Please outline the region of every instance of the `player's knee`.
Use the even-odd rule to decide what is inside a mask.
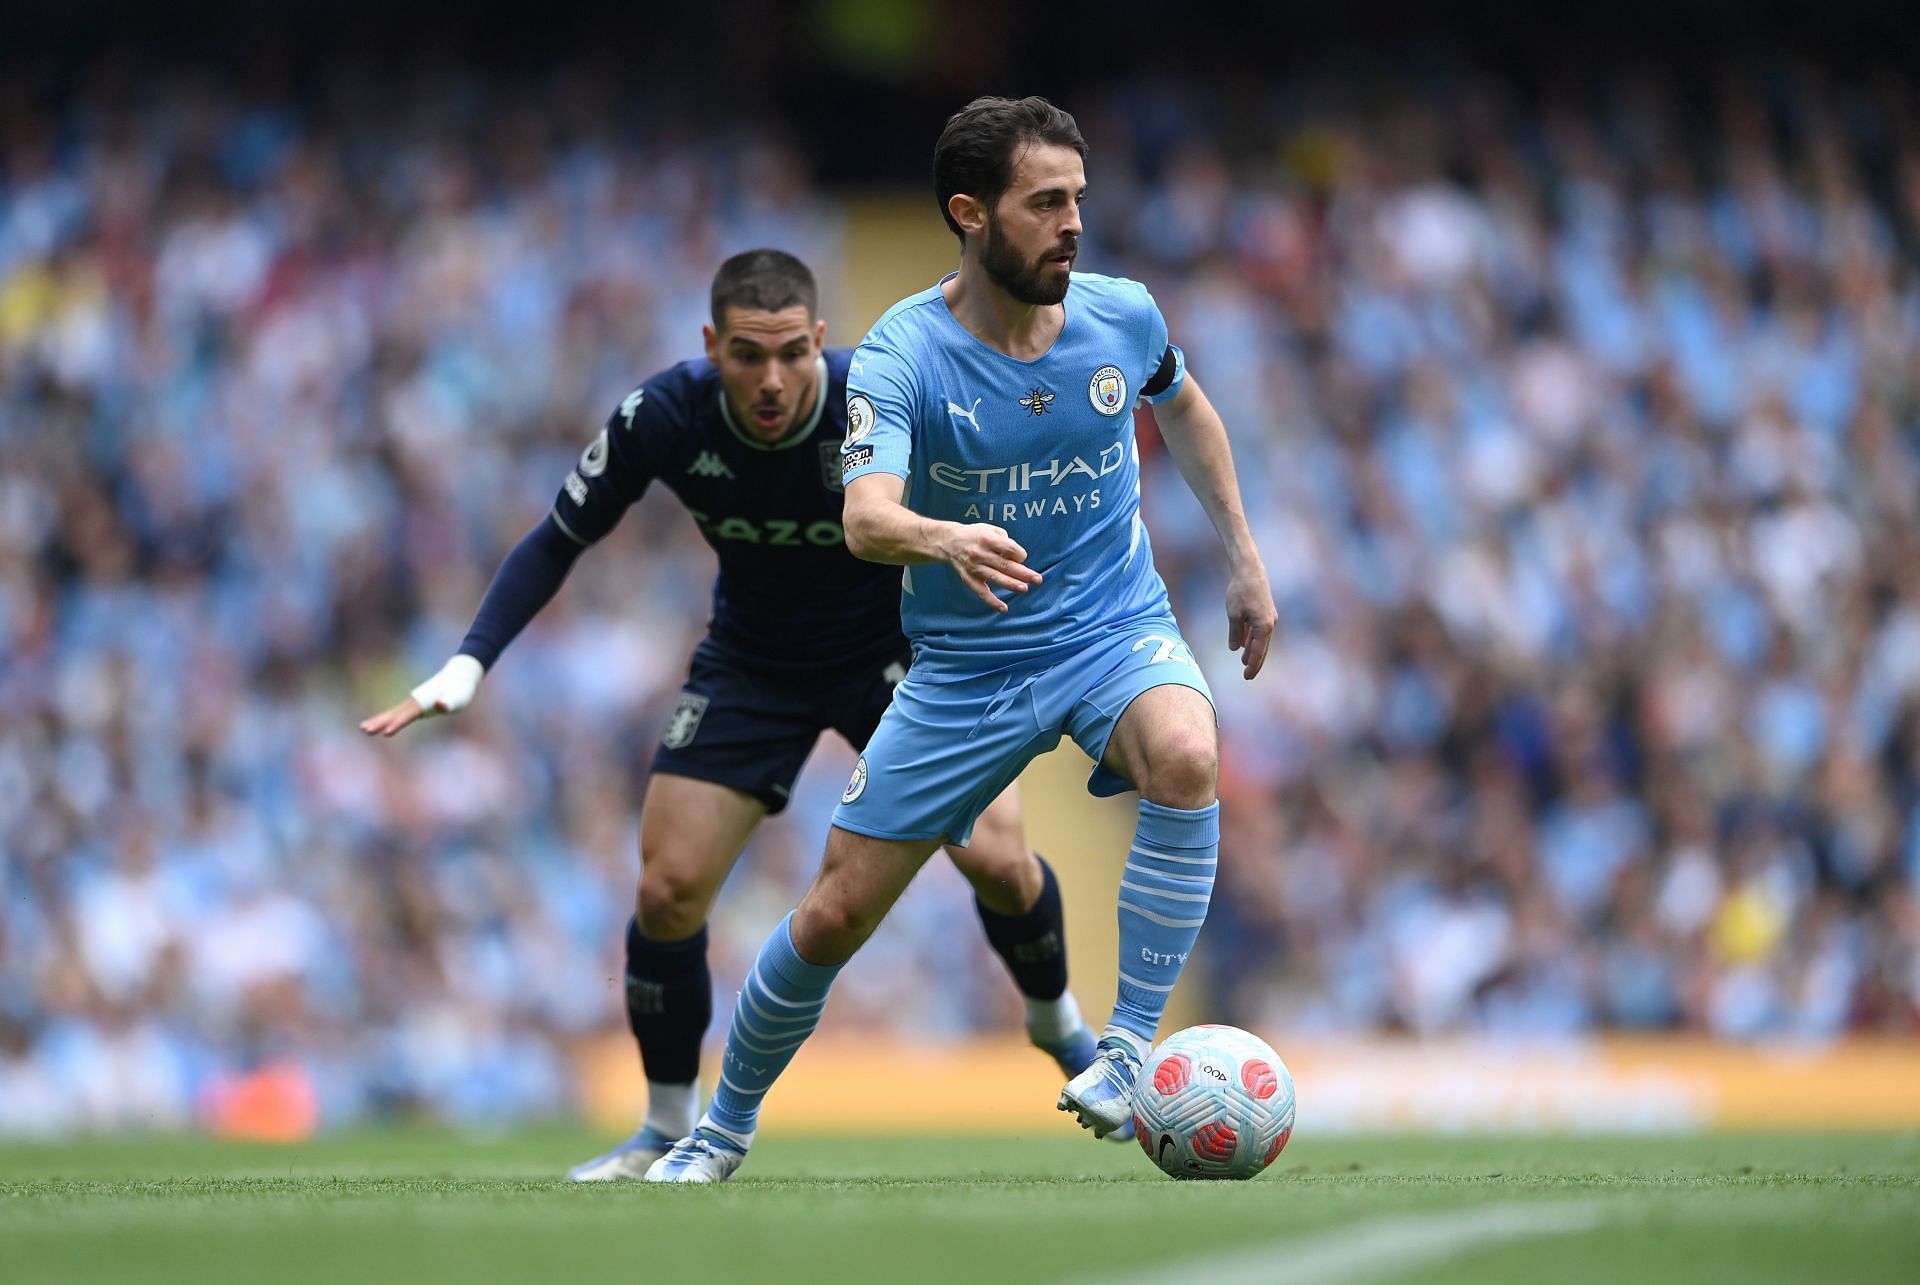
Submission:
[[[1164,806],[1187,809],[1204,808],[1216,800],[1218,779],[1218,747],[1213,729],[1196,727],[1171,730],[1159,740],[1149,758],[1142,794],[1149,800]]]
[[[804,898],[794,913],[791,928],[794,947],[803,960],[816,964],[840,964],[851,958],[877,927],[881,916],[842,897],[822,894],[817,885]]]
[[[1039,895],[1043,880],[1038,861],[1025,846],[1022,834],[1017,828],[1003,842],[983,845],[977,828],[970,846],[966,849],[950,848],[956,866],[966,878],[981,902],[997,913],[1012,915],[1022,913]]]
[[[709,883],[683,863],[661,860],[645,862],[638,890],[636,916],[642,934],[655,940],[668,941],[681,940],[697,931],[708,915],[710,898]]]

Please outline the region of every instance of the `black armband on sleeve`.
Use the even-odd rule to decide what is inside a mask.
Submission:
[[[1177,360],[1173,346],[1169,344],[1155,373],[1147,382],[1141,391],[1141,395],[1147,397],[1156,396],[1165,391],[1172,383],[1177,371]]]
[[[584,546],[567,534],[550,514],[512,549],[501,565],[489,587],[467,635],[458,650],[490,669],[501,653],[547,603],[554,597]]]

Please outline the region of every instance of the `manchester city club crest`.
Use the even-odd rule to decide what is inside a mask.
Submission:
[[[670,749],[683,748],[693,740],[710,701],[707,696],[683,692],[673,713],[668,722],[662,740],[663,747]]]
[[[1097,370],[1090,379],[1088,390],[1089,400],[1095,410],[1106,416],[1116,415],[1125,409],[1128,403],[1126,378],[1118,367],[1108,364]]]
[[[843,792],[842,802],[850,804],[860,798],[866,787],[868,780],[868,767],[863,754],[858,758],[848,784]]]
[[[822,480],[828,489],[837,492],[843,491],[844,487],[842,479],[842,446],[837,441],[819,444],[819,458]]]

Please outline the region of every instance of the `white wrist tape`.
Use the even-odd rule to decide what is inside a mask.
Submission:
[[[456,654],[433,676],[414,688],[410,694],[420,707],[423,717],[455,713],[465,708],[473,700],[484,674],[484,669],[478,660],[466,654]]]

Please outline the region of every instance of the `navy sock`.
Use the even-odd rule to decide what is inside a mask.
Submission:
[[[1056,1000],[1066,989],[1068,974],[1060,893],[1055,874],[1044,859],[1039,859],[1043,875],[1043,888],[1034,905],[1023,914],[1008,916],[992,911],[976,898],[976,907],[989,943],[1002,959],[1022,993],[1033,1000]]]
[[[625,995],[629,1025],[637,1041],[647,1080],[668,1084],[690,1084],[698,1078],[701,1043],[712,1016],[712,985],[707,959],[707,929],[704,924],[692,937],[676,942],[659,942],[645,937],[630,919],[626,937]]]

